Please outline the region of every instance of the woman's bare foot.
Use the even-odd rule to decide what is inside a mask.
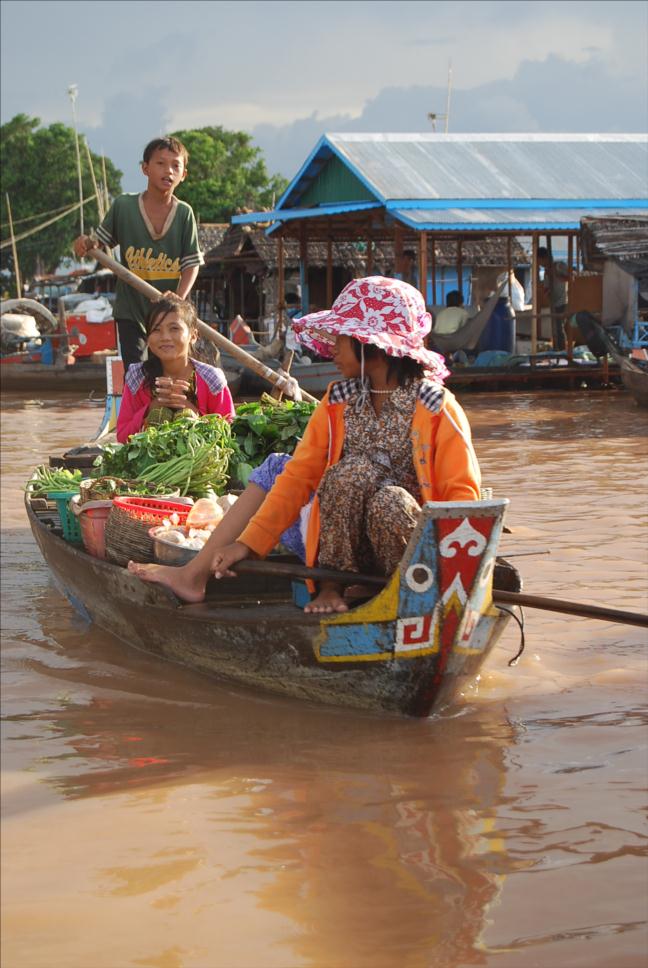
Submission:
[[[322,582],[320,586],[320,590],[317,596],[303,608],[305,613],[340,613],[348,611],[348,606],[342,596],[342,586],[336,583]]]
[[[200,575],[195,575],[187,567],[177,567],[158,564],[146,564],[129,561],[128,570],[145,582],[159,583],[169,589],[184,602],[191,603],[201,602],[205,598],[206,582]]]

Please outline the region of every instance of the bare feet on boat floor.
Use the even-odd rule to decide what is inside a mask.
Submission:
[[[178,598],[187,603],[195,603],[202,602],[205,597],[205,585],[194,579],[186,573],[184,568],[154,564],[146,564],[130,561],[127,569],[143,581],[160,584],[171,590]]]
[[[336,583],[321,582],[320,590],[316,597],[304,607],[304,612],[308,614],[329,613],[340,613],[348,611],[348,606],[342,596],[342,589],[340,585]]]

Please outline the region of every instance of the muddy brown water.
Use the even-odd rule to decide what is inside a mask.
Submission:
[[[82,620],[53,585],[26,524],[20,488],[36,463],[94,435],[102,410],[77,395],[27,401],[8,394],[2,400],[3,858],[3,967],[8,968],[451,968],[474,965],[496,968],[638,968],[646,965],[648,880],[645,829],[647,637],[642,629],[530,610],[526,612],[527,649],[516,668],[507,668],[519,639],[512,624],[483,669],[481,678],[454,707],[424,722],[389,719],[314,706],[235,689],[139,653]],[[647,419],[620,391],[612,394],[465,395],[486,483],[511,502],[503,548],[511,554],[549,548],[552,554],[517,559],[528,592],[647,612],[648,562],[645,515],[648,473]]]

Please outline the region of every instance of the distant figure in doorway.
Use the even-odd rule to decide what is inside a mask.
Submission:
[[[564,328],[567,298],[568,265],[564,262],[554,260],[546,247],[538,247],[538,263],[544,270],[544,278],[542,287],[543,295],[543,305],[549,307],[551,315],[552,338],[554,349],[563,350],[565,346],[565,339]]]
[[[470,314],[464,307],[464,302],[462,293],[456,289],[448,292],[446,299],[446,307],[440,311],[435,320],[433,328],[434,333],[449,334],[456,332],[468,319]]]

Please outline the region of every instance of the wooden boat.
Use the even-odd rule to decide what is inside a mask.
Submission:
[[[601,357],[609,354],[618,366],[622,382],[637,404],[643,407],[648,407],[648,359],[640,359],[622,352],[606,330],[590,313],[579,313],[576,318],[578,325],[582,332],[590,349],[596,356]]]
[[[0,359],[0,381],[3,392],[42,391],[84,391],[105,391],[105,359],[98,362],[85,361],[72,364],[46,364],[30,359],[30,354],[25,354],[21,357],[5,358]]]
[[[475,676],[509,620],[510,611],[492,605],[492,590],[498,541],[507,500],[426,505],[397,571],[377,595],[345,613],[336,615],[307,615],[296,605],[285,579],[273,573],[241,575],[235,580],[210,583],[205,603],[185,606],[163,587],[142,582],[125,569],[91,556],[59,536],[50,512],[35,512],[27,501],[28,518],[35,538],[58,586],[82,615],[133,646],[227,681],[317,702],[380,712],[425,716],[449,703]],[[519,592],[520,579],[514,567],[499,565],[496,586]]]
[[[620,368],[621,378],[625,387],[639,406],[648,407],[648,361],[642,362],[631,357],[623,357],[619,356],[617,360]]]

